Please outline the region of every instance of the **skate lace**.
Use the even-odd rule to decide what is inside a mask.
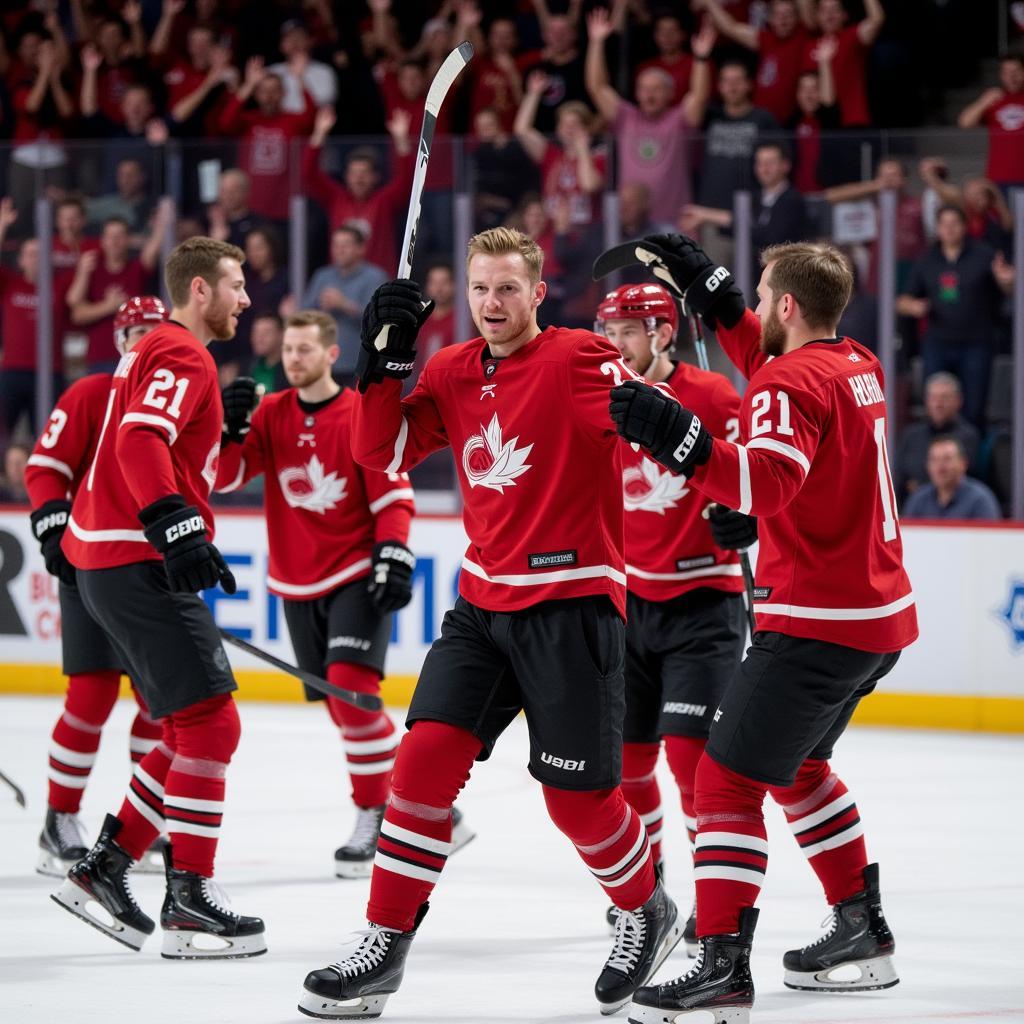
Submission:
[[[389,949],[393,931],[384,929],[372,923],[369,928],[355,933],[359,943],[356,949],[346,958],[329,966],[333,970],[343,978],[353,977],[371,971],[382,963]]]
[[[359,808],[357,815],[356,822],[353,832],[345,846],[360,847],[369,845],[376,840],[380,829],[381,815],[378,809],[372,808],[367,809]]]
[[[838,926],[839,920],[838,914],[833,909],[829,914],[821,923],[820,927],[824,928],[827,927],[827,931],[816,940],[803,948],[807,950],[813,949],[823,944],[833,936]]]
[[[706,944],[704,939],[698,939],[698,949],[695,960],[686,974],[681,977],[680,981],[685,981],[697,976],[703,969],[706,957]]]
[[[58,812],[55,819],[57,836],[62,846],[66,848],[71,847],[88,847],[80,820],[75,814]]]
[[[631,974],[642,954],[647,929],[645,916],[642,909],[632,912],[620,909],[616,924],[613,950],[606,964],[607,968],[616,969],[627,975]]]
[[[204,877],[202,881],[202,894],[208,904],[230,917],[237,918],[238,916],[230,907],[230,901],[225,891],[212,879]]]

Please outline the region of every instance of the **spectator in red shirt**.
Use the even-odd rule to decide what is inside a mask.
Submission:
[[[633,88],[637,89],[642,74],[650,68],[656,68],[664,71],[671,76],[673,83],[673,104],[680,103],[689,90],[693,60],[692,56],[686,49],[687,32],[679,16],[669,12],[662,12],[655,17],[652,32],[652,38],[659,56],[641,62],[638,67]]]
[[[926,188],[934,191],[938,205],[961,207],[966,217],[968,237],[986,243],[994,250],[1012,258],[1013,215],[1001,191],[991,180],[981,176],[967,177],[961,189],[948,180],[948,167],[941,157],[925,157],[919,163],[919,175]]]
[[[251,183],[251,206],[256,213],[282,225],[288,219],[288,200],[293,190],[289,172],[293,140],[309,135],[313,128],[315,113],[314,103],[308,92],[304,93],[305,107],[303,114],[286,114],[282,109],[284,90],[280,77],[266,71],[262,57],[253,57],[248,61],[242,86],[229,98],[220,114],[219,127],[224,134],[242,136],[243,142],[239,163],[249,176]],[[244,108],[250,97],[255,98],[256,110]]]
[[[138,0],[130,0],[122,7],[122,17],[106,16],[99,21],[94,34],[95,49],[100,61],[96,84],[98,110],[109,122],[123,124],[122,102],[126,89],[140,80],[140,62],[146,55],[146,45],[141,23],[142,7]],[[125,32],[126,22],[129,32]]]
[[[128,223],[119,218],[112,218],[104,224],[100,240],[100,250],[85,253],[80,260],[66,298],[72,323],[86,328],[88,339],[85,361],[88,373],[113,372],[117,362],[112,356],[110,341],[115,311],[130,297],[151,291],[150,282],[170,219],[170,211],[162,204],[158,209],[151,234],[138,259],[129,258],[130,234]]]
[[[559,200],[565,200],[569,205],[571,221],[574,226],[588,226],[600,217],[600,192],[604,185],[606,169],[605,154],[592,152],[593,114],[587,106],[577,101],[566,102],[558,108],[555,133],[557,142],[550,142],[534,124],[541,98],[550,90],[550,83],[544,71],[533,71],[528,78],[525,96],[516,117],[515,128],[516,135],[526,152],[541,169],[542,193],[549,215],[553,217]]]
[[[488,30],[485,52],[477,55],[470,67],[470,106],[471,122],[482,110],[491,109],[497,113],[504,130],[511,131],[523,93],[522,71],[516,56],[519,44],[515,22],[509,18],[497,17],[491,24]]]
[[[418,375],[427,361],[437,352],[455,342],[455,324],[454,315],[455,284],[452,266],[444,262],[437,262],[427,268],[423,294],[435,304],[429,317],[417,336],[417,355],[414,376]]]
[[[1024,56],[1017,54],[1006,54],[1000,60],[1000,86],[988,89],[973,103],[962,111],[957,120],[961,128],[972,128],[984,123],[989,133],[989,150],[986,176],[1006,191],[1007,187],[1024,185]]]
[[[16,272],[0,266],[0,384],[0,404],[8,434],[12,434],[22,414],[27,414],[29,433],[36,436],[35,401],[37,366],[37,334],[39,245],[37,239],[31,238],[20,243]],[[0,248],[9,229],[17,220],[18,213],[10,198],[0,199]],[[53,397],[58,396],[63,387],[62,373],[63,361],[62,345],[58,343],[53,348]],[[63,336],[63,310],[54,302],[53,339],[59,339]]]
[[[56,204],[54,216],[55,233],[52,242],[52,258],[54,269],[58,274],[73,272],[81,255],[87,251],[99,249],[98,240],[86,237],[84,233],[87,222],[86,210],[82,200],[74,196],[67,196]]]
[[[695,6],[706,11],[716,27],[724,36],[758,54],[758,62],[753,99],[754,104],[768,110],[781,125],[792,117],[796,108],[796,88],[810,36],[800,21],[796,0],[772,0],[767,27],[760,29],[739,21],[726,11],[718,0],[697,0]]]
[[[388,269],[396,267],[398,262],[396,232],[404,222],[403,213],[408,204],[413,171],[413,154],[409,132],[409,117],[399,110],[389,119],[387,127],[392,140],[397,160],[389,181],[381,186],[376,153],[371,149],[357,148],[347,155],[342,184],[319,168],[322,145],[337,119],[333,109],[325,107],[317,113],[313,133],[303,158],[303,177],[307,194],[324,208],[332,231],[344,225],[356,225],[366,240],[366,261]]]
[[[794,136],[794,186],[804,194],[818,193],[827,187],[850,180],[856,174],[856,167],[846,171],[845,165],[860,157],[859,148],[846,145],[846,139],[840,133],[840,116],[836,102],[831,60],[835,50],[835,42],[822,40],[816,49],[818,72],[803,71],[797,80],[796,111],[786,126]]]
[[[799,0],[801,13],[806,26],[813,31],[819,32],[822,39],[835,39],[836,51],[833,61],[833,69],[842,126],[846,128],[870,126],[871,120],[867,99],[866,76],[867,56],[885,21],[885,15],[880,0],[862,0],[866,17],[854,25],[847,24],[848,15],[842,0],[818,0],[816,12],[813,0]],[[818,62],[815,50],[818,40],[809,40],[805,51],[804,66],[807,70],[815,69]]]

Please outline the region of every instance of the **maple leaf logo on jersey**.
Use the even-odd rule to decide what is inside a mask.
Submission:
[[[677,507],[678,502],[689,490],[684,477],[675,475],[667,471],[662,472],[654,462],[645,457],[640,465],[627,468],[623,473],[624,506],[626,511],[646,511],[664,515],[665,511]]]
[[[313,455],[305,466],[287,468],[280,471],[278,477],[284,497],[289,506],[323,514],[328,510],[334,509],[346,495],[345,489],[347,477],[338,478],[334,472],[325,473],[323,464],[317,456]]]
[[[481,426],[480,432],[472,435],[465,442],[462,457],[463,468],[471,487],[484,486],[502,493],[505,486],[515,486],[515,480],[532,467],[525,462],[532,449],[533,444],[517,449],[518,435],[507,442],[503,441],[502,430],[496,412],[487,427]]]

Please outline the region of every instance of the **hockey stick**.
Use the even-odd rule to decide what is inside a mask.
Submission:
[[[318,676],[308,672],[273,655],[220,627],[219,632],[223,640],[243,651],[297,678],[312,689],[326,696],[332,696],[355,707],[369,711],[380,711],[384,704],[378,695],[354,691],[339,687]]]
[[[419,141],[417,162],[415,167],[409,204],[402,243],[401,256],[397,274],[398,278],[408,278],[412,268],[421,203],[427,168],[439,111],[449,91],[455,80],[474,55],[474,48],[470,42],[464,40],[448,55],[438,70],[428,89]],[[376,349],[381,350],[386,346],[387,334],[383,331],[375,342]]]
[[[15,784],[7,775],[0,771],[0,781],[10,787],[14,794],[16,802],[23,808],[27,805],[24,794],[20,787]]]

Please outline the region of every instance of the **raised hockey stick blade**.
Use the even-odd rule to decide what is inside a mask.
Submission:
[[[594,262],[592,273],[594,281],[599,280],[617,271],[639,264],[648,266],[653,262],[659,262],[649,253],[645,253],[646,258],[640,257],[638,249],[639,239],[614,246],[601,254]]]
[[[377,695],[353,691],[336,686],[322,678],[284,661],[220,627],[219,632],[223,640],[243,651],[297,678],[314,690],[327,696],[332,696],[346,703],[367,711],[379,711],[384,706],[381,698]]]
[[[0,781],[7,785],[13,792],[16,802],[23,808],[27,805],[24,794],[20,787],[13,782],[7,775],[0,771]]]

